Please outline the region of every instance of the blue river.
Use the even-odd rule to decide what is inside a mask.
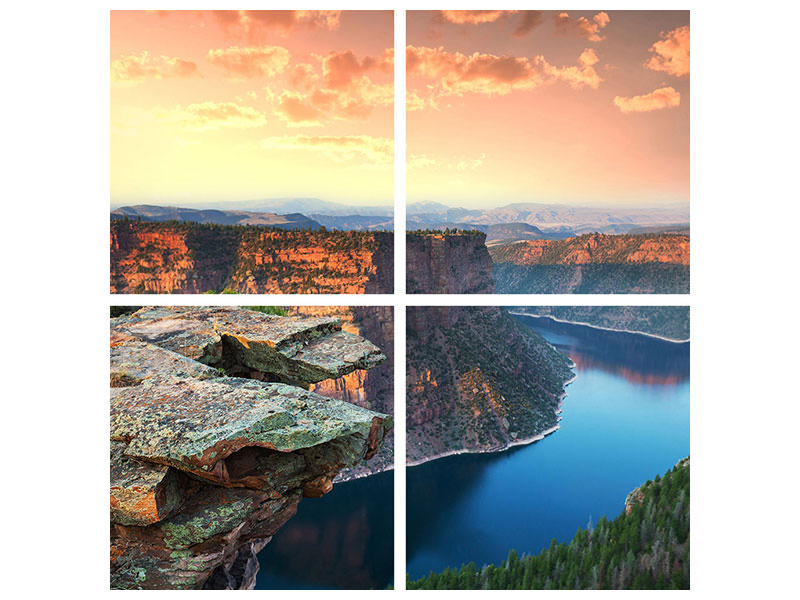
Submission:
[[[672,467],[681,458],[689,455],[689,343],[674,343],[650,337],[555,322],[549,319],[517,316],[574,361],[577,379],[567,387],[559,430],[539,442],[498,453],[450,456],[407,470],[407,571],[414,578],[472,561],[478,565],[502,562],[512,547],[521,553],[537,553],[553,540],[569,541],[578,528],[605,515],[613,519],[623,510],[626,494],[635,487]]]

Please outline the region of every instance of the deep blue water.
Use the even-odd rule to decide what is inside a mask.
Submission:
[[[538,318],[518,317],[575,361],[578,378],[568,386],[559,430],[539,442],[494,454],[449,456],[407,470],[407,569],[413,578],[471,561],[478,565],[502,562],[512,547],[520,553],[537,553],[553,539],[569,541],[579,527],[606,515],[612,519],[622,511],[628,491],[672,467],[679,459],[689,454],[689,343],[676,344],[639,335],[605,331]]]
[[[390,471],[353,481],[335,484],[332,491],[320,499],[305,498],[300,501],[297,513],[273,538],[259,554],[260,569],[257,578],[256,589],[385,589],[393,580],[393,472]]]

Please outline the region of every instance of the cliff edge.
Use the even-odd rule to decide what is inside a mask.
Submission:
[[[236,308],[194,309],[148,308],[111,320],[111,587],[132,589],[235,589],[253,587],[258,569],[256,554],[294,513],[301,497],[318,498],[331,490],[338,471],[375,456],[392,425],[392,417],[345,402],[323,397],[304,388],[314,383],[378,365],[385,359],[379,348],[359,336],[343,331],[339,319],[322,317],[303,319],[271,316]]]

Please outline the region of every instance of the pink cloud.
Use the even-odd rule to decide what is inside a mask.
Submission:
[[[613,103],[624,113],[635,112],[649,112],[662,109],[676,107],[680,105],[680,93],[671,87],[661,87],[647,94],[630,97],[617,96],[613,99]]]
[[[645,64],[646,68],[667,73],[679,77],[688,76],[690,72],[690,33],[689,26],[683,26],[666,33],[661,32],[661,39],[653,44],[649,50],[654,54]]]

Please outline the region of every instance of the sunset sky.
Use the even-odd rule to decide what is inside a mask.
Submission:
[[[492,207],[514,202],[642,206],[679,203],[689,205],[689,11],[409,11],[407,34],[407,124],[408,164],[407,189],[409,202],[430,200],[471,208]]]
[[[111,203],[214,204],[224,207],[224,201],[290,197],[311,197],[357,205],[391,205],[393,194],[393,13],[389,11],[111,11]]]

